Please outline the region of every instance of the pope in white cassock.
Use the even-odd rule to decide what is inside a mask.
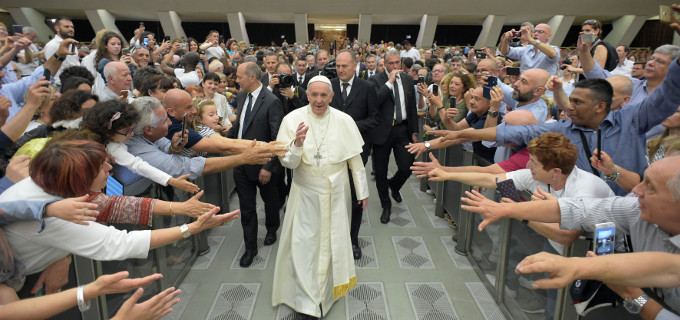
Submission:
[[[313,319],[325,315],[334,303],[356,285],[356,275],[349,231],[349,217],[351,213],[351,201],[348,165],[353,176],[357,197],[365,209],[368,196],[368,188],[365,170],[360,154],[364,143],[354,120],[348,115],[329,106],[333,96],[330,80],[323,76],[316,76],[309,81],[307,93],[310,104],[291,112],[283,118],[276,140],[290,146],[289,150],[280,160],[283,166],[293,169],[293,178],[285,214],[275,266],[272,301],[274,306],[284,303],[299,313],[301,317]]]

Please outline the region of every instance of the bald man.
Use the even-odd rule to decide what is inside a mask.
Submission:
[[[605,79],[613,86],[613,95],[612,99],[611,110],[619,110],[625,106],[631,99],[632,93],[633,95],[634,85],[632,81],[628,76],[622,75],[615,75]]]
[[[180,89],[170,89],[163,98],[163,104],[167,111],[168,117],[172,122],[168,129],[167,139],[171,139],[175,133],[181,131],[182,127],[184,114],[187,114],[187,122],[191,122],[196,114],[196,110],[193,105],[191,95],[185,91]],[[225,138],[217,134],[208,138],[202,137],[197,131],[187,128],[188,132],[188,143],[183,147],[192,151],[225,154],[238,154],[244,151],[248,146],[249,141]]]
[[[510,86],[504,84],[500,84],[503,94],[503,101],[507,106],[507,111],[518,110],[529,110],[534,116],[538,125],[544,123],[548,115],[547,105],[541,98],[546,92],[546,84],[551,77],[549,73],[542,69],[534,68],[536,69],[530,69],[522,73],[517,81]],[[489,114],[493,117],[499,109],[492,106]],[[492,122],[488,122],[486,127],[494,126]]]
[[[520,40],[529,44],[523,47],[509,47],[509,43],[514,36],[515,28],[503,34],[499,45],[501,53],[513,60],[521,60],[520,71],[522,73],[528,69],[537,68],[544,69],[552,75],[557,74],[560,57],[560,51],[558,47],[547,44],[552,37],[550,25],[544,24],[538,24],[532,32],[527,28],[520,28]]]

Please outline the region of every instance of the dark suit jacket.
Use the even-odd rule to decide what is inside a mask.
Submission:
[[[283,108],[280,100],[271,92],[266,87],[262,87],[259,94],[254,100],[249,118],[246,124],[242,139],[262,141],[267,142],[276,140],[280,124],[283,118]],[[282,171],[280,161],[275,157],[265,165],[245,165],[246,173],[249,179],[254,180],[258,178],[260,169],[264,168],[274,174]],[[239,91],[237,97],[237,106],[238,110],[237,119],[233,124],[232,128],[227,132],[227,137],[236,139],[241,128],[240,124],[241,114],[244,110],[248,99],[246,91]]]
[[[359,66],[359,70],[358,75],[355,69],[355,75],[362,79],[366,80],[367,78],[367,68],[364,63],[358,62],[360,67]]]
[[[360,79],[355,76],[349,93],[347,99],[343,102],[342,93],[341,82],[339,78],[330,79],[334,93],[330,106],[344,112],[351,116],[355,121],[358,128],[361,133],[365,143],[372,143],[372,138],[369,134],[370,131],[378,126],[380,122],[380,115],[378,111],[378,99],[377,90],[374,84],[368,81]]]
[[[269,86],[269,74],[267,72],[263,72],[261,79],[261,82],[262,84],[265,88]]]
[[[305,89],[301,87],[296,85],[294,91],[294,96],[291,100],[281,94],[278,88],[274,88],[272,92],[274,93],[277,98],[282,102],[283,108],[284,116],[295,109],[299,108],[308,104],[308,101]]]
[[[306,72],[305,75],[303,77],[302,82],[299,82],[298,79],[298,75],[299,74],[295,73],[293,75],[295,79],[295,85],[301,87],[306,90],[307,79]],[[302,86],[305,85],[304,87]]]
[[[377,86],[379,101],[379,110],[381,118],[380,124],[374,129],[370,133],[373,139],[373,144],[383,144],[389,136],[394,117],[394,98],[392,90],[385,84],[388,80],[388,75],[384,72],[380,72],[369,79]],[[405,102],[406,115],[410,135],[418,133],[418,125],[417,110],[415,96],[415,89],[412,77],[406,73],[400,72],[399,77],[405,96],[400,98]]]

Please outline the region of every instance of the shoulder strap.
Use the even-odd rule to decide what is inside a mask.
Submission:
[[[580,135],[584,150],[587,156],[587,160],[590,164],[590,160],[592,156],[587,140],[582,130],[578,130]],[[590,166],[593,174],[599,177],[600,176],[596,168],[594,168],[591,163],[591,165]]]

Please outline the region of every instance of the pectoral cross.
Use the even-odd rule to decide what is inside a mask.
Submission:
[[[320,155],[320,151],[316,151],[318,152],[314,155],[314,157],[316,160],[316,165],[318,166],[320,165],[320,161],[322,158],[321,153]]]

